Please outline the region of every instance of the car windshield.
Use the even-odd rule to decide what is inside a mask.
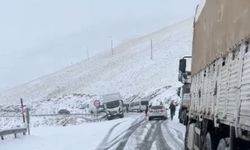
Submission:
[[[163,106],[152,106],[151,109],[163,109]]]
[[[106,103],[107,108],[111,109],[112,108],[118,107],[120,104],[120,102],[118,101],[114,101]]]
[[[143,101],[142,100],[141,105],[148,105],[148,101]]]

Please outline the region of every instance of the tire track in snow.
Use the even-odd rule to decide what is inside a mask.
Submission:
[[[140,143],[139,150],[148,150],[156,148],[158,150],[168,150],[172,149],[170,147],[165,140],[164,136],[163,135],[161,126],[164,121],[155,121],[157,122],[153,122],[153,123],[147,134],[142,143]]]
[[[125,147],[131,135],[140,127],[147,122],[144,121],[146,120],[143,120],[133,126],[130,127],[126,135],[121,139],[120,143],[117,148],[116,150],[123,150]]]
[[[172,148],[170,149],[177,150],[183,150],[184,148],[184,144],[178,140],[181,140],[178,138],[177,140],[175,137],[171,132],[169,129],[168,125],[165,123],[162,124],[163,128],[164,129],[162,130],[166,132],[163,132],[165,136],[162,137],[165,138],[166,141],[169,141],[167,142],[172,144],[171,145],[167,144]]]
[[[104,139],[98,147],[97,150],[101,150],[105,147],[107,146],[108,139],[110,138],[111,134],[115,128],[121,124],[123,122],[118,122],[120,123],[115,124],[108,132]]]
[[[108,141],[111,137],[112,133],[116,127],[120,125],[122,122],[118,123],[112,127],[109,131],[107,135],[97,150],[108,150],[110,149],[121,150],[125,149],[125,147],[129,149],[148,150],[152,149],[163,150],[183,150],[184,146],[179,136],[177,137],[170,131],[169,126],[168,126],[166,121],[159,121],[147,122],[144,120],[139,120],[141,121],[136,120],[128,129],[122,132],[111,140],[112,141]],[[142,142],[134,142],[137,144],[131,145],[126,145],[129,144],[127,140],[137,141],[138,139]],[[143,137],[142,132],[147,131],[144,135]],[[176,133],[180,134],[181,133],[176,131]],[[133,135],[132,137],[130,136]]]
[[[122,132],[117,136],[110,141],[108,141],[108,140],[112,134],[113,130],[123,122],[117,124],[110,129],[107,135],[98,147],[97,150],[108,150],[112,148],[114,148],[112,147],[118,143],[120,143],[116,149],[119,150],[119,149],[123,149],[126,144],[127,141],[134,131],[144,123],[145,123],[145,120],[141,120],[139,121],[137,120],[139,119],[135,120],[133,124],[126,130]]]
[[[147,134],[142,143],[141,142],[138,149],[141,150],[150,150],[152,145],[155,140],[156,136],[155,132],[157,128],[157,122],[152,122],[154,123],[148,122],[152,124],[151,125],[150,129],[149,129]]]
[[[157,150],[171,150],[170,146],[168,145],[163,135],[162,126],[163,125],[159,124],[158,129],[158,136],[157,140],[158,138],[157,143],[159,143],[155,146],[157,146]]]

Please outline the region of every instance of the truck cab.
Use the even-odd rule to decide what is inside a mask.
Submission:
[[[183,86],[179,88],[178,96],[181,98],[181,103],[179,113],[179,122],[184,124],[185,125],[187,124],[188,118],[189,107],[191,102],[191,96],[190,92],[191,82],[191,67],[190,69],[191,63],[191,56],[186,56],[181,59],[180,58],[179,65],[179,70],[178,81],[182,83],[183,85]]]

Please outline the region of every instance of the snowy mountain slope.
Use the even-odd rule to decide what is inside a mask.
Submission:
[[[195,6],[198,0],[160,0],[154,1],[136,0],[107,0],[103,1],[97,0],[75,0],[71,1],[67,0],[12,0],[10,1],[0,1],[0,57],[0,91],[8,89],[27,82],[31,80],[54,72],[69,65],[79,62],[87,57],[86,47],[88,47],[90,56],[94,56],[98,53],[105,51],[110,48],[110,43],[111,37],[114,41],[114,46],[129,38],[141,36],[182,20],[186,18],[194,15]]]
[[[52,98],[75,93],[80,93],[98,95],[115,92],[121,92],[123,97],[128,97],[140,93],[141,95],[149,93],[159,88],[169,85],[175,86],[177,85],[178,61],[183,55],[191,55],[192,33],[192,18],[184,21],[158,31],[136,39],[131,40],[121,44],[114,49],[114,56],[109,52],[98,55],[82,62],[68,67],[62,70],[20,86],[0,93],[0,100],[1,104],[18,104],[20,96],[27,102],[38,101],[45,98]],[[150,59],[150,40],[153,39],[153,60]]]

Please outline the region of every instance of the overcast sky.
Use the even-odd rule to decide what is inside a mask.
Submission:
[[[111,36],[115,45],[127,39],[146,34],[187,18],[193,16],[195,9],[198,0],[0,0],[0,85],[0,90],[4,90],[29,81],[39,77],[56,71],[64,67],[77,62],[86,58],[86,47],[88,47],[90,55],[94,55],[109,48]]]

